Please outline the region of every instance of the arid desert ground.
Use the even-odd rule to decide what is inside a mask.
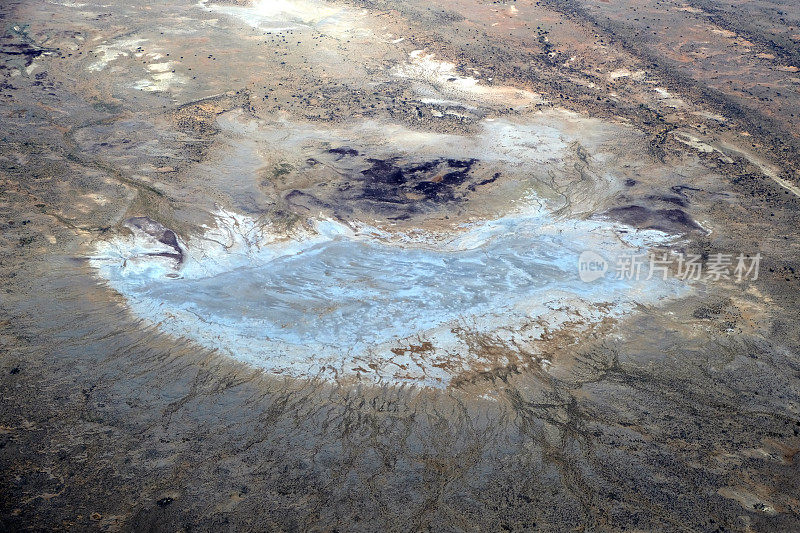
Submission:
[[[435,3],[412,0],[174,0],[167,2],[8,0],[0,9],[0,531],[798,531],[800,519],[800,5],[788,0],[457,0]]]

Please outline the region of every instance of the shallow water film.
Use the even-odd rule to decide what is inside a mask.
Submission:
[[[746,0],[731,6],[714,0],[489,2],[196,0],[154,3],[17,0],[0,5],[0,230],[0,530],[14,531],[791,531],[800,529],[800,312],[800,129],[800,8],[787,1]]]

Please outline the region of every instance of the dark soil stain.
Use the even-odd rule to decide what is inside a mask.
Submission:
[[[327,155],[334,155],[333,159],[327,159],[323,156],[309,158],[305,164],[310,168],[326,167],[340,178],[336,187],[328,188],[328,183],[320,182],[313,189],[293,190],[283,197],[290,209],[310,212],[331,208],[339,217],[361,211],[385,217],[390,220],[404,220],[415,214],[433,210],[444,205],[460,202],[479,187],[493,183],[502,176],[498,171],[488,175],[487,170],[480,168],[480,160],[473,158],[468,159],[436,158],[419,161],[410,161],[399,156],[386,158],[365,157],[362,151],[346,146],[324,150]]]
[[[363,189],[360,197],[373,202],[397,204],[412,204],[424,200],[438,202],[451,202],[456,200],[458,196],[455,189],[467,180],[473,167],[477,160],[436,159],[420,163],[404,165],[393,159],[384,160],[378,159],[368,159],[372,166],[361,173],[363,177]]]
[[[147,217],[132,217],[125,222],[131,226],[139,229],[154,238],[159,242],[168,246],[174,249],[176,253],[170,253],[166,252],[150,254],[151,255],[174,258],[179,264],[183,262],[184,257],[184,253],[175,233],[161,224]]]
[[[600,215],[640,229],[651,229],[676,234],[698,231],[705,233],[704,229],[698,224],[684,211],[678,208],[666,209],[654,209],[637,205],[626,206],[613,208]]]

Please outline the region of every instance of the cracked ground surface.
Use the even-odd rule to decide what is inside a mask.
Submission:
[[[800,528],[798,453],[800,446],[800,139],[800,8],[787,1],[752,0],[726,4],[710,0],[484,2],[460,0],[440,5],[409,1],[93,3],[28,0],[3,3],[0,53],[0,527],[4,530],[143,531],[619,531],[623,530],[790,531]],[[588,235],[605,251],[645,238],[647,249],[700,254],[760,253],[763,257],[757,280],[699,280],[669,291],[660,285],[612,287],[602,293],[571,292],[560,278],[545,292],[525,293],[531,249],[554,254],[547,268],[576,261],[573,244]],[[456,266],[491,289],[465,319],[445,296],[435,313],[416,313],[391,299],[397,314],[375,325],[388,305],[361,310],[346,290],[352,284],[388,299],[380,284],[409,273],[396,258],[476,250],[474,241],[502,244],[503,253],[469,256]],[[237,329],[256,304],[230,309],[253,294],[246,282],[252,269],[278,277],[272,253],[308,242],[341,246],[360,261],[316,263],[277,278],[284,318],[301,307],[298,320],[267,318],[280,345],[243,354],[245,334]],[[295,282],[302,297],[342,290],[340,299],[323,297],[318,322],[302,322],[308,301],[290,298]],[[463,282],[443,266],[436,274],[445,295]],[[186,293],[174,288],[215,275],[227,280]],[[200,332],[182,314],[188,301],[196,318],[210,324]],[[349,276],[318,285],[333,267]],[[532,220],[542,225],[535,238],[525,233]]]

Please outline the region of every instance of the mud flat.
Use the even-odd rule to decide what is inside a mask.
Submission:
[[[800,528],[797,452],[800,448],[800,265],[797,131],[797,7],[749,1],[739,11],[715,2],[452,2],[442,7],[420,2],[211,1],[138,4],[26,0],[2,5],[0,103],[0,529],[102,531],[500,531],[632,530],[789,531]],[[682,276],[674,263],[659,276],[614,271],[620,257],[731,259],[726,275]],[[605,262],[606,274],[585,279],[581,258]],[[758,256],[760,269],[740,279],[732,267]]]

